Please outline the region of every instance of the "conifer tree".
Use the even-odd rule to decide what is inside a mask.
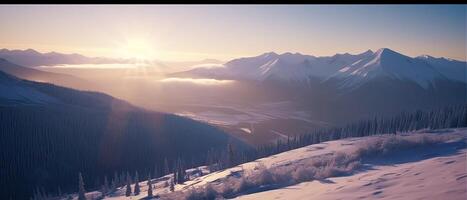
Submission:
[[[109,190],[110,193],[115,192],[117,188],[117,184],[115,180],[116,179],[112,180],[110,188],[110,192]]]
[[[78,200],[86,200],[85,194],[84,183],[81,172],[79,172],[79,189]]]
[[[176,185],[179,181],[178,179],[179,177],[179,175],[178,170],[175,170],[173,173],[173,180]]]
[[[119,177],[117,171],[115,171],[114,174],[113,184],[114,182],[115,184],[114,190],[115,189],[120,185]]]
[[[183,163],[182,163],[181,159],[178,159],[177,170],[177,178],[176,183],[179,184],[183,184],[185,182],[185,178],[186,174]]]
[[[147,182],[148,190],[148,197],[152,197],[153,196],[152,191],[151,176],[150,172],[149,174]]]
[[[233,166],[235,162],[234,159],[234,151],[231,143],[229,143],[228,146],[228,162],[227,167],[229,167]]]
[[[61,197],[62,196],[62,192],[60,186],[58,186],[58,190],[57,193],[58,197]]]
[[[135,179],[134,194],[135,195],[139,195],[140,191],[139,180],[138,173],[136,170]]]
[[[167,158],[165,158],[164,161],[164,174],[162,175],[166,175],[170,173],[169,168],[169,166]]]
[[[108,194],[109,192],[109,185],[108,180],[106,175],[104,178],[104,183],[102,187],[102,196],[104,196]]]
[[[128,172],[127,174],[127,180],[126,191],[125,195],[128,196],[132,195],[131,194],[131,178]]]
[[[173,193],[174,189],[174,179],[171,179],[170,184],[170,189],[169,187],[170,191],[172,191]]]
[[[154,169],[154,173],[153,174],[155,178],[159,177],[159,171],[157,165],[155,165]]]
[[[124,172],[122,171],[120,175],[119,181],[120,181],[119,185],[121,186],[125,186],[127,183],[127,177],[126,177]],[[128,173],[127,174],[128,176]]]

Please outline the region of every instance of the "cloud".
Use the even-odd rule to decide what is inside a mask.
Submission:
[[[208,79],[202,79],[184,78],[168,78],[160,80],[160,82],[167,83],[190,83],[202,85],[218,85],[229,84],[235,82],[232,80],[226,80]]]

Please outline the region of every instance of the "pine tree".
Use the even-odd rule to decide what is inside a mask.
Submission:
[[[174,189],[174,179],[171,179],[170,184],[170,189],[169,187],[170,191],[172,191],[173,193]]]
[[[140,191],[139,181],[138,172],[136,171],[135,179],[134,194],[135,195],[139,195]]]
[[[115,171],[114,174],[113,184],[115,184],[115,187],[112,189],[117,189],[117,187],[118,187],[120,183],[119,178],[117,171]]]
[[[177,179],[178,174],[176,169],[174,169],[173,172],[173,179],[176,184],[178,180]]]
[[[177,170],[177,176],[176,183],[179,184],[183,184],[185,182],[185,178],[186,174],[183,163],[182,163],[181,159],[178,159]]]
[[[60,186],[58,186],[58,190],[57,193],[58,197],[61,197],[62,196],[62,192]]]
[[[115,180],[116,179],[112,180],[110,190],[109,192],[111,193],[115,192],[117,188],[117,184]]]
[[[36,189],[34,191],[33,199],[37,200],[41,200],[45,199],[45,198],[39,187],[36,187]]]
[[[124,186],[127,184],[127,179],[124,172],[122,171],[120,175],[119,181],[120,181],[119,185],[123,187]],[[127,174],[128,176],[128,173]]]
[[[78,200],[86,200],[85,193],[84,183],[81,172],[79,172],[79,189]]]
[[[155,165],[154,169],[154,173],[153,173],[155,178],[159,177],[159,171],[157,165]]]
[[[229,167],[234,166],[235,162],[234,160],[234,156],[235,154],[231,143],[229,143],[228,146],[228,160],[227,167]]]
[[[173,171],[173,179],[175,184],[179,183],[178,182],[178,167],[177,163],[174,163],[173,166],[174,167],[172,171]]]
[[[131,178],[128,172],[127,175],[127,181],[126,190],[126,194],[124,195],[129,196],[131,195]]]
[[[166,157],[164,160],[164,174],[162,175],[166,175],[170,173],[169,169],[169,165]]]
[[[148,190],[148,197],[152,197],[153,196],[152,191],[151,176],[150,172],[149,174],[147,182]]]
[[[108,194],[109,192],[109,186],[107,176],[105,176],[104,179],[104,183],[102,187],[102,196],[104,196]]]

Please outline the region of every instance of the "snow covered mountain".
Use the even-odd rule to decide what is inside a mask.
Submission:
[[[329,79],[336,78],[340,80],[345,87],[354,86],[363,84],[368,81],[377,78],[383,77],[401,80],[413,81],[424,88],[428,88],[432,83],[433,80],[438,79],[448,79],[447,77],[422,60],[406,56],[386,48],[379,49],[379,50],[371,55],[366,56],[359,60],[349,65],[345,65],[335,73],[329,77]],[[439,70],[444,71],[440,67]]]
[[[435,79],[460,81],[465,83],[466,62],[429,57],[418,57],[414,58],[406,56],[386,48],[382,48],[375,52],[369,50],[360,54],[339,54],[329,57],[318,57],[296,53],[291,53],[277,54],[273,52],[267,53],[254,57],[241,58],[230,61],[223,65],[199,67],[185,72],[173,74],[175,76],[185,76],[209,78],[243,80],[252,80],[256,81],[275,80],[286,82],[306,82],[315,78],[325,82],[331,80],[341,81],[340,85],[353,87],[361,85],[370,80],[381,77],[388,77],[394,79],[411,81],[424,88],[428,88]]]
[[[466,62],[443,58],[436,58],[431,56],[425,55],[421,56],[416,57],[416,59],[425,61],[426,63],[439,72],[445,76],[453,80],[456,80],[462,82],[466,82],[467,78]]]
[[[331,75],[334,71],[338,70],[341,65],[349,64],[371,53],[371,50],[364,53],[356,55],[344,54],[337,54],[331,57],[317,57],[295,53],[294,54],[290,53],[278,54],[274,52],[267,53],[254,57],[241,58],[232,60],[222,65],[205,66],[199,67],[189,71],[175,74],[176,75],[183,75],[203,77],[245,80],[250,80],[263,81],[269,79],[275,80],[296,81],[306,81],[314,77],[325,77]]]

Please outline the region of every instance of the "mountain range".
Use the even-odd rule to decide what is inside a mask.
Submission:
[[[384,77],[392,79],[405,80],[413,82],[424,88],[429,88],[434,79],[443,80],[449,80],[466,83],[466,62],[443,58],[436,58],[429,56],[421,56],[413,58],[408,56],[403,55],[387,48],[382,48],[374,52],[370,50],[359,54],[354,55],[346,53],[327,57],[319,57],[297,53],[294,54],[290,53],[279,54],[272,52],[253,57],[241,58],[232,60],[222,65],[205,66],[182,72],[172,74],[172,76],[183,76],[222,79],[265,81],[270,80],[293,83],[309,83],[311,80],[318,79],[322,82],[328,82],[331,80],[335,80],[339,81],[341,86],[347,89],[350,87],[357,87],[371,80]]]
[[[425,55],[416,57],[407,56],[387,48],[382,48],[376,51],[369,50],[358,54],[339,54],[321,57],[296,53],[287,53],[279,54],[272,52],[265,53],[257,56],[234,59],[222,65],[203,66],[184,71],[171,74],[172,77],[205,78],[234,80],[247,85],[251,94],[261,94],[263,101],[286,101],[293,102],[299,109],[308,111],[312,118],[338,124],[343,122],[376,116],[384,116],[417,109],[428,109],[450,105],[461,104],[467,101],[467,81],[466,77],[467,69],[466,62],[445,58],[437,58]],[[227,96],[229,100],[237,98],[234,96]]]
[[[29,67],[52,67],[60,65],[74,65],[93,64],[97,65],[102,64],[143,64],[160,69],[160,71],[168,71],[172,72],[191,69],[188,67],[205,64],[221,64],[222,61],[214,59],[206,59],[194,61],[167,61],[155,59],[151,60],[144,60],[132,58],[121,58],[99,57],[90,57],[75,53],[69,54],[54,52],[42,53],[35,50],[34,49],[18,50],[0,49],[0,57],[18,65]]]
[[[48,66],[58,65],[65,64],[99,64],[122,63],[127,63],[132,60],[119,59],[98,57],[89,57],[74,53],[72,54],[67,54],[55,52],[41,53],[33,49],[20,50],[16,50],[0,49],[0,57],[18,65],[29,67]]]

